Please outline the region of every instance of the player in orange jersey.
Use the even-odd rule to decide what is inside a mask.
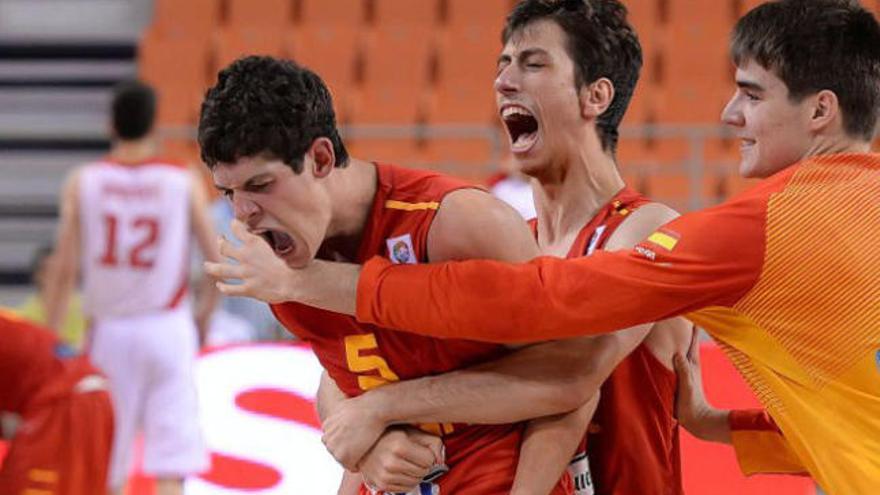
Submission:
[[[361,262],[378,255],[402,265],[453,259],[486,258],[525,261],[538,253],[527,227],[517,213],[482,190],[438,174],[349,158],[336,129],[330,94],[317,74],[293,63],[265,57],[247,57],[220,72],[217,85],[210,90],[203,105],[199,132],[203,158],[211,167],[217,187],[232,201],[237,219],[233,227],[245,243],[240,248],[222,242],[222,251],[243,264],[208,265],[215,275],[244,279],[242,286],[220,285],[229,294],[265,285],[251,273],[272,275],[309,264],[314,258]],[[576,379],[593,365],[579,357],[590,339],[534,345],[514,352],[494,344],[426,338],[359,323],[352,318],[268,297],[277,318],[292,332],[310,343],[327,371],[324,381],[353,397],[387,383],[455,370],[480,377],[488,384],[482,394],[455,396],[444,416],[421,428],[441,437],[446,455],[441,455],[438,440],[406,429],[377,427],[364,418],[363,430],[374,436],[360,439],[362,447],[334,454],[349,470],[360,470],[367,484],[390,491],[432,492],[483,495],[518,493],[572,493],[570,478],[562,475],[593,410]],[[529,445],[556,443],[561,430],[569,450],[547,469],[515,478],[521,442],[523,447],[522,465],[542,463],[542,459],[528,457]],[[397,452],[389,443],[404,443],[407,453],[395,469],[384,469],[376,457]],[[520,421],[542,417],[528,427]],[[328,277],[320,283],[332,285],[334,280]],[[461,370],[479,364],[480,370]]]
[[[738,22],[731,42],[738,89],[722,115],[741,140],[741,174],[765,179],[760,185],[717,207],[682,216],[656,231],[632,250],[568,260],[541,258],[520,266],[484,260],[397,268],[378,258],[360,266],[317,262],[286,274],[284,298],[356,315],[360,321],[434,336],[512,342],[611,332],[623,327],[684,314],[718,340],[759,397],[784,435],[776,435],[775,449],[783,450],[831,494],[871,493],[880,483],[880,375],[877,354],[880,349],[880,274],[872,250],[880,241],[880,157],[869,153],[880,110],[880,27],[872,14],[850,0],[783,0],[758,6]],[[772,470],[778,455],[755,458],[753,464]],[[332,292],[314,283],[329,274],[335,278]],[[503,288],[504,297],[487,297]]]
[[[73,495],[102,495],[106,490],[113,430],[113,412],[105,378],[82,356],[78,356],[52,332],[4,311],[0,311],[0,413],[14,414],[19,420],[9,453],[0,469],[0,495],[42,494]]]

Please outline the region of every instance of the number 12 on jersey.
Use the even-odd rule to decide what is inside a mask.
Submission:
[[[149,256],[147,251],[158,243],[159,237],[159,219],[152,216],[143,216],[135,217],[130,223],[121,225],[118,218],[111,214],[105,214],[103,217],[106,236],[103,253],[99,260],[102,265],[110,267],[116,267],[123,263],[133,268],[142,269],[149,269],[153,267],[155,259]],[[119,257],[119,228],[129,229],[140,234],[139,240],[135,244],[125,255],[122,261]]]

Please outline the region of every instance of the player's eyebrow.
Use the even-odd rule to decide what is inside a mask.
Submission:
[[[541,48],[528,48],[516,54],[516,58],[520,60],[525,60],[532,56],[537,55],[546,55],[549,53],[547,51]],[[503,54],[499,56],[497,61],[498,65],[511,62],[513,58],[510,54]]]
[[[738,78],[736,80],[736,84],[738,88],[750,90],[755,91],[763,91],[766,89],[756,82],[750,80]]]

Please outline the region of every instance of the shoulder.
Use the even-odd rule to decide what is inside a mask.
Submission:
[[[441,201],[429,233],[429,254],[432,261],[455,259],[485,258],[511,261],[524,261],[530,259],[538,254],[537,247],[528,227],[520,215],[512,208],[482,189],[465,188],[455,190],[445,195]]]
[[[613,233],[606,244],[605,249],[610,251],[631,248],[649,236],[657,229],[678,217],[679,213],[665,204],[653,202],[644,205],[632,212],[628,216]]]

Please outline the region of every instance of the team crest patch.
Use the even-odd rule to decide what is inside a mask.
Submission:
[[[395,264],[417,264],[417,260],[415,254],[410,233],[404,235],[387,239],[386,242],[389,259]]]

